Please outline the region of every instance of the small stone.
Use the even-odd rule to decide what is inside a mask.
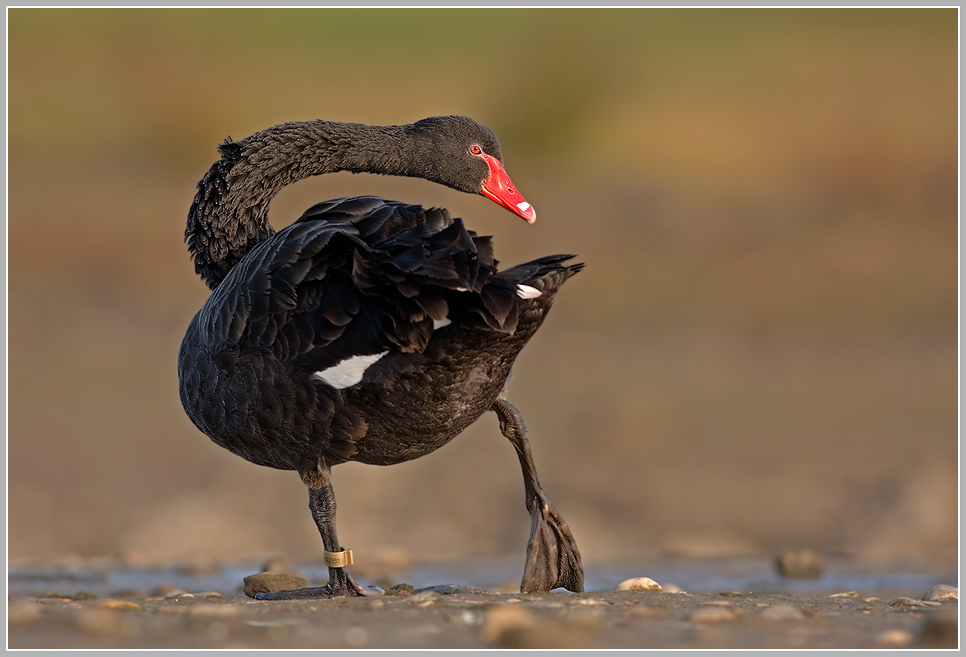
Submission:
[[[798,579],[815,579],[821,577],[825,569],[823,556],[813,549],[803,549],[801,550],[787,550],[781,553],[776,559],[776,565],[779,572],[783,577]]]
[[[577,618],[571,617],[566,624],[548,619],[538,620],[534,614],[522,605],[501,604],[485,610],[480,628],[480,639],[504,649],[526,650],[547,649],[581,649],[587,646],[598,626],[596,618],[580,614]]]
[[[882,603],[881,599],[877,597],[868,597],[863,600],[864,602],[869,603]]]
[[[647,577],[637,577],[622,581],[617,585],[616,590],[621,591],[662,591],[663,587],[651,578]]]
[[[198,595],[198,597],[205,599],[222,599],[223,597],[221,593],[217,592],[205,592]]]
[[[95,605],[96,607],[101,608],[112,609],[120,611],[141,611],[142,607],[138,604],[134,602],[114,599],[99,600]]]
[[[889,605],[893,607],[922,607],[924,606],[921,601],[918,601],[908,597],[897,597],[890,601]]]
[[[391,587],[386,591],[386,595],[391,596],[410,596],[415,593],[415,589],[411,584],[405,583],[401,583]]]
[[[513,630],[527,630],[536,627],[537,623],[533,614],[524,607],[517,605],[501,604],[485,610],[480,629],[480,639],[490,643],[497,643],[506,632]]]
[[[170,591],[163,596],[164,599],[189,598],[193,598],[193,595],[183,590],[177,589]]]
[[[800,620],[804,618],[804,615],[800,609],[791,605],[785,604],[777,604],[763,610],[760,614],[762,618],[778,621],[795,620]]]
[[[255,575],[246,576],[243,581],[245,595],[254,598],[256,594],[261,592],[268,593],[278,591],[309,587],[309,581],[303,577],[281,573],[269,572],[263,572]]]
[[[908,645],[913,641],[913,635],[909,631],[898,629],[891,629],[878,634],[875,638],[876,644],[886,647],[896,647]]]
[[[934,601],[938,602],[949,601],[958,601],[958,588],[949,585],[941,584],[932,587],[924,593],[921,600],[928,601]]]
[[[831,598],[844,598],[861,599],[862,597],[858,592],[854,591],[847,592],[843,592],[832,594],[827,597]]]
[[[689,619],[694,622],[719,622],[732,620],[736,618],[736,614],[733,609],[725,607],[713,606],[699,608],[691,613]]]

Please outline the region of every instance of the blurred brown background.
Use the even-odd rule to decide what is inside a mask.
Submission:
[[[466,114],[493,128],[502,141],[508,172],[539,213],[532,227],[487,201],[421,181],[341,174],[305,181],[282,192],[271,209],[278,228],[320,199],[371,193],[425,205],[445,205],[480,233],[491,234],[506,265],[556,252],[578,252],[588,268],[564,288],[547,323],[520,359],[509,391],[528,423],[543,484],[573,529],[587,563],[662,556],[754,555],[791,547],[904,559],[956,560],[958,534],[957,337],[957,13],[955,9],[787,10],[15,10],[8,10],[8,320],[8,542],[10,563],[78,556],[135,555],[150,561],[210,556],[229,561],[277,555],[314,560],[321,548],[298,476],[251,465],[210,443],[185,417],[177,395],[176,355],[185,327],[207,296],[181,241],[195,183],[216,157],[215,144],[285,121],[320,118],[377,124],[405,123],[437,114]],[[491,414],[432,456],[389,468],[348,464],[335,469],[340,535],[361,561],[396,552],[422,559],[521,558],[529,527],[516,457]]]

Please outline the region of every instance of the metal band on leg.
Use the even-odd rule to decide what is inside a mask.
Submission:
[[[354,564],[351,550],[344,550],[339,552],[333,552],[323,551],[325,565],[331,568],[343,567]]]

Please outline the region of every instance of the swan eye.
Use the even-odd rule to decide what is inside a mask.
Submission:
[[[483,152],[483,150],[479,145],[475,144],[470,147],[469,151],[474,155],[481,155]]]

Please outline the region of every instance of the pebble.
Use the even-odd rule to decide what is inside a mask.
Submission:
[[[308,579],[303,577],[283,573],[269,572],[263,572],[257,574],[244,577],[244,593],[249,597],[254,598],[257,593],[262,592],[266,593],[270,592],[308,587],[309,583]]]
[[[536,627],[536,620],[533,613],[524,607],[518,605],[500,604],[485,610],[480,628],[480,639],[490,643],[496,643],[507,632],[511,630],[530,629]]]
[[[617,585],[616,590],[623,591],[662,591],[663,587],[651,578],[647,577],[637,577],[622,581]]]
[[[188,598],[193,598],[193,595],[183,590],[177,589],[169,592],[164,595],[162,599]]]
[[[912,643],[914,637],[912,633],[901,629],[891,629],[878,634],[875,638],[876,644],[886,647],[895,647],[904,646]]]
[[[386,591],[386,595],[391,596],[409,596],[415,594],[415,589],[412,584],[402,583],[391,587]]]
[[[882,603],[881,599],[877,597],[868,597],[863,600],[864,602],[869,603]]]
[[[595,599],[591,598],[583,598],[574,600],[570,603],[571,605],[590,606],[602,606],[612,604],[605,601]]]
[[[921,600],[928,601],[935,601],[939,602],[946,601],[958,601],[958,588],[949,585],[941,584],[932,587],[924,593]]]
[[[581,649],[587,647],[593,634],[599,625],[596,617],[587,617],[582,614],[577,618],[570,618],[567,623],[547,619],[539,620],[535,614],[522,605],[499,604],[484,611],[479,633],[480,639],[504,649],[531,650],[540,649]]]
[[[785,604],[777,604],[767,608],[760,612],[761,617],[770,620],[780,621],[791,620],[800,620],[804,618],[804,615],[800,609],[791,605]]]
[[[786,578],[805,579],[815,579],[821,577],[825,569],[824,560],[821,554],[812,549],[804,549],[800,550],[787,550],[781,553],[776,559],[776,565],[780,574]]]
[[[897,597],[890,601],[888,604],[893,607],[920,607],[929,606],[922,602],[908,597]]]
[[[862,597],[858,592],[854,591],[847,592],[843,592],[832,594],[827,597],[831,598],[846,598],[861,599]]]
[[[97,602],[94,606],[100,608],[113,609],[119,611],[142,611],[142,606],[134,602],[114,599],[105,599]]]
[[[719,622],[732,620],[736,618],[736,614],[734,610],[728,607],[712,606],[699,608],[690,614],[689,619],[694,622]]]

